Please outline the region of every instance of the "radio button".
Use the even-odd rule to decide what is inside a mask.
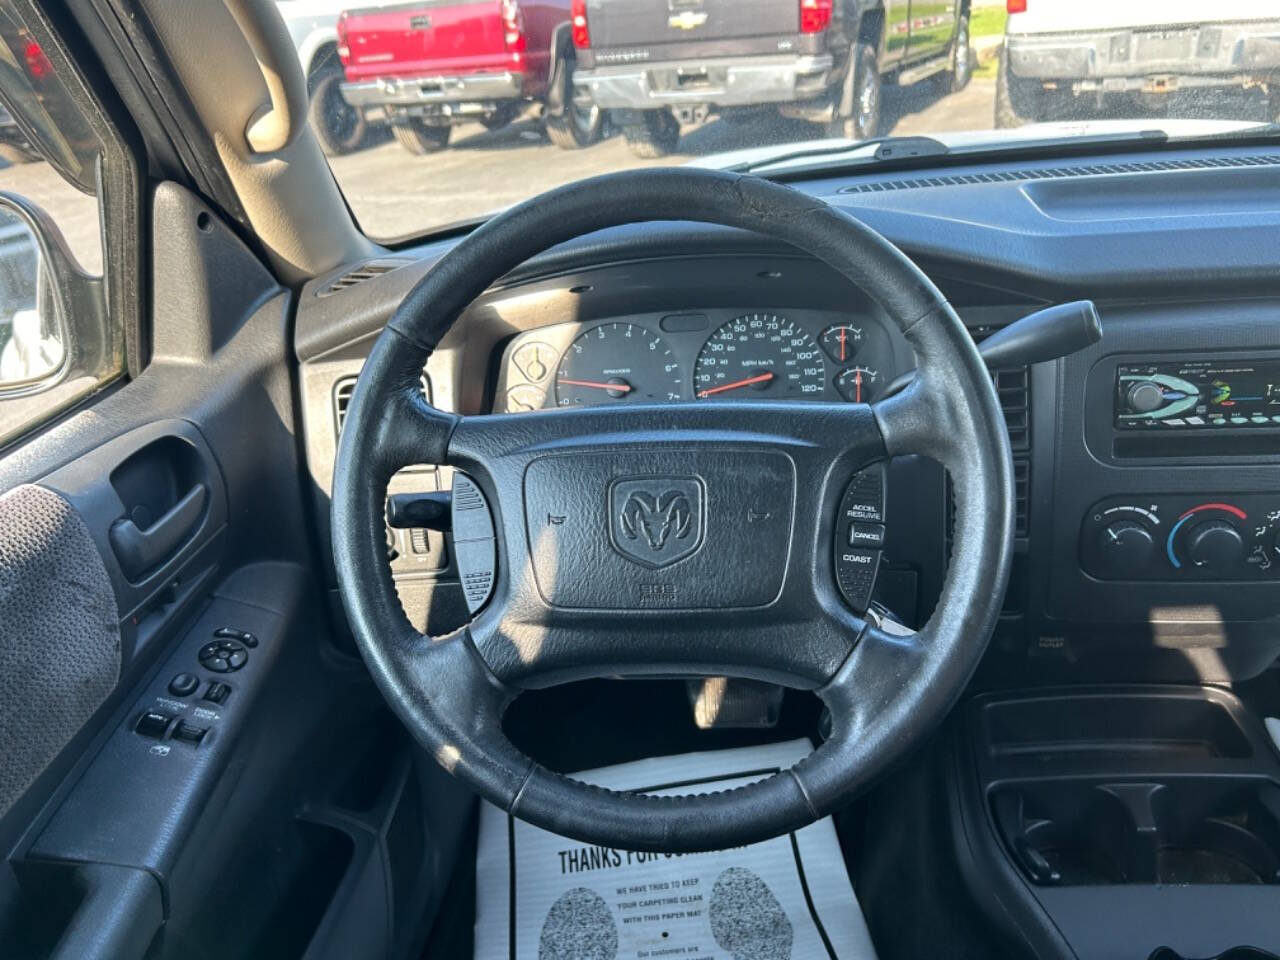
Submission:
[[[1137,414],[1148,413],[1159,409],[1164,403],[1164,393],[1159,384],[1151,381],[1138,381],[1130,386],[1126,393],[1126,403],[1130,411]]]

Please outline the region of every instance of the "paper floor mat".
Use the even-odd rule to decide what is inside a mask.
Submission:
[[[787,836],[754,845],[700,854],[646,854],[579,843],[518,821],[489,804],[482,804],[477,861],[476,959],[481,960],[637,960],[693,957],[726,960],[869,960],[875,956],[829,817]],[[660,794],[709,792],[748,783],[790,766],[811,751],[806,741],[651,759],[576,774],[577,778],[606,787]]]

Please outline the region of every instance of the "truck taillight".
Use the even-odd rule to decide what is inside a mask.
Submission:
[[[24,57],[27,70],[32,79],[41,79],[52,74],[52,66],[39,45],[36,41],[30,40],[24,48]]]
[[[586,8],[586,0],[571,0],[571,29],[573,44],[578,48],[588,48],[590,44],[590,36]]]
[[[816,33],[821,32],[829,26],[832,16],[833,0],[800,0],[800,29],[802,33]]]
[[[504,43],[508,52],[522,52],[526,50],[527,44],[523,14],[519,6],[518,0],[502,0],[502,7],[501,11],[504,35]]]
[[[1027,8],[1028,0],[1006,0],[1006,9],[1008,14],[1013,14],[1026,12]]]
[[[339,16],[336,25],[337,54],[341,63],[344,67],[349,64],[350,56],[350,49],[348,43],[347,25],[348,13],[344,10]]]

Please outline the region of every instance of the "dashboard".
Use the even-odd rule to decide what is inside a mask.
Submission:
[[[1106,162],[1061,157],[955,166],[944,177],[865,172],[796,184],[859,217],[901,247],[936,282],[976,341],[1048,303],[1093,299],[1103,320],[1103,340],[1067,358],[993,374],[1007,420],[1015,473],[1017,530],[1009,591],[993,649],[1025,677],[1137,680],[1228,679],[1256,674],[1280,654],[1280,316],[1280,254],[1271,240],[1280,223],[1280,150],[1245,146],[1108,157]],[[818,261],[739,231],[659,222],[619,228],[556,247],[497,283],[464,313],[430,359],[425,374],[433,403],[461,414],[513,413],[585,405],[742,400],[872,401],[915,360],[884,311]],[[352,284],[342,270],[304,287],[294,328],[317,529],[327,552],[329,490],[343,403],[376,335],[413,285],[457,241],[448,237],[349,269],[366,278]],[[927,619],[947,568],[953,489],[938,464],[901,457],[885,473],[885,529],[874,598],[911,625]],[[401,531],[389,547],[396,584],[416,626],[466,619],[450,544]],[[408,472],[393,479],[393,491],[449,488],[451,474],[443,468]]]
[[[747,401],[802,400],[837,402],[871,402],[892,376],[893,356],[888,333],[875,318],[828,311],[744,306],[633,315],[596,321],[554,324],[518,335],[504,348],[493,403],[495,412],[519,412],[548,408],[612,404],[692,401],[712,397]]]

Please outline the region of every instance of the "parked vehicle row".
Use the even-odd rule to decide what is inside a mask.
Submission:
[[[568,150],[587,146],[599,139],[607,112],[638,156],[659,157],[677,149],[681,126],[717,115],[739,120],[768,110],[825,124],[832,135],[860,139],[878,132],[881,82],[889,74],[906,83],[936,75],[949,90],[965,86],[971,73],[967,2],[946,4],[931,0],[420,0],[337,11],[318,0],[284,0],[279,4],[298,46],[312,93],[312,120],[324,149],[334,155],[362,146],[373,124],[388,124],[396,140],[413,154],[425,154],[446,148],[453,125],[474,121],[495,130],[528,111],[536,115],[551,141]]]
[[[931,77],[945,94],[964,88],[976,62],[970,43],[970,0],[530,0],[417,0],[344,9],[349,0],[279,0],[308,77],[313,125],[326,153],[344,154],[369,143],[371,131],[385,126],[410,153],[425,154],[446,148],[453,126],[470,121],[495,130],[526,114],[535,116],[551,141],[568,150],[596,143],[606,122],[621,130],[633,154],[659,158],[677,150],[682,127],[716,116],[747,124],[769,112],[819,123],[834,137],[861,140],[881,133],[881,89],[886,80],[908,85]],[[996,127],[1088,117],[1114,99],[1159,114],[1177,97],[1231,94],[1265,99],[1271,120],[1280,117],[1280,18],[1273,0],[1222,0],[1208,22],[1196,0],[1138,0],[1127,4],[1099,1],[1006,0],[1007,27],[999,58],[994,110]]]

